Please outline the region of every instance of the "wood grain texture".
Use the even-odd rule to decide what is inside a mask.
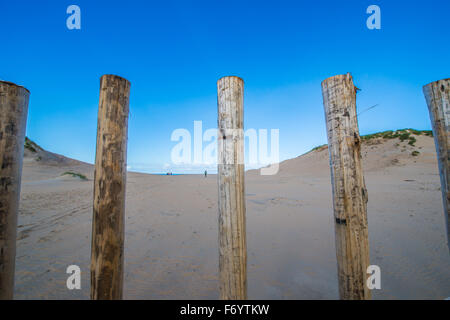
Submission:
[[[244,145],[243,122],[243,96],[244,84],[242,79],[237,77],[224,77],[217,82],[218,98],[218,182],[219,194],[218,198],[219,218],[219,262],[220,298],[224,300],[238,300],[247,299],[247,263],[246,240],[245,198],[244,187]]]
[[[436,81],[424,86],[423,90],[428,107],[431,121],[438,160],[444,211],[447,235],[447,244],[450,252],[450,214],[449,210],[450,194],[449,186],[450,182],[450,171],[449,166],[450,156],[449,152],[450,146],[450,79],[445,79]]]
[[[369,264],[369,251],[367,213],[367,203],[368,197],[363,176],[360,147],[361,143],[357,121],[356,106],[356,93],[357,89],[350,74],[338,75],[327,79],[322,82],[322,89],[327,131],[328,144],[330,161],[335,229],[336,250],[338,269],[339,291],[341,299],[371,299],[371,294],[366,284],[367,276],[367,268]]]
[[[0,299],[13,299],[16,244],[17,222],[20,196],[21,180],[24,147],[25,133],[28,109],[29,95],[29,91],[22,87],[9,82],[0,81]]]
[[[127,80],[114,75],[105,75],[101,77],[98,117],[96,157],[94,180],[94,195],[91,258],[91,299],[121,299],[123,287],[124,235],[126,175],[127,142],[130,84]]]

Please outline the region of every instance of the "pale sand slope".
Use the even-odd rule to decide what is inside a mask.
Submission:
[[[278,174],[274,176],[260,176],[258,171],[247,172],[246,178],[248,256],[248,295],[250,299],[338,299],[338,294],[329,162],[326,148],[282,163]],[[368,211],[371,263],[380,265],[382,273],[382,289],[373,291],[374,299],[442,299],[450,296],[450,256],[446,245],[444,221],[438,173],[433,138],[420,136],[414,148],[396,139],[373,145],[363,145],[364,169],[369,196]],[[202,175],[164,176],[129,173],[127,188],[124,299],[218,299],[218,294],[217,176],[211,175],[205,179]],[[24,164],[17,255],[15,299],[89,299],[89,272],[91,231],[93,167],[82,163],[55,163],[50,166],[27,157]],[[66,267],[72,264],[80,265],[82,272],[82,290],[71,290],[66,289]],[[66,176],[61,179],[60,174],[69,170],[86,174],[90,180],[86,181]],[[410,156],[413,149],[422,152],[416,157]]]

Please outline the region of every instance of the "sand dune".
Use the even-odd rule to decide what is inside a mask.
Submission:
[[[260,176],[258,169],[246,173],[247,233],[248,241],[248,294],[250,299],[338,299],[338,294],[328,151],[326,147],[281,163],[279,174],[272,176]],[[380,266],[382,274],[382,289],[373,291],[373,299],[441,299],[450,296],[450,257],[447,250],[439,179],[433,137],[418,136],[414,147],[397,139],[372,139],[363,143],[362,151],[366,183],[369,195],[368,214],[371,262]],[[218,299],[217,175],[209,175],[206,179],[201,175],[164,176],[129,173],[127,185],[124,299]],[[44,149],[38,154],[28,150],[25,155],[19,219],[15,293],[15,299],[88,299],[91,228],[93,166],[59,156],[48,156]],[[80,265],[82,272],[82,290],[66,289],[66,267],[72,264]],[[87,176],[88,180],[60,175],[68,171],[77,172]],[[412,151],[420,151],[416,157]]]

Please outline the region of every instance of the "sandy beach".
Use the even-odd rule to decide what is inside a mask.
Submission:
[[[246,172],[246,198],[248,265],[248,299],[338,299],[338,288],[330,175],[327,147],[281,162],[278,174],[271,176],[261,176],[258,169]],[[414,147],[397,139],[375,139],[365,142],[362,147],[363,165],[368,193],[368,217],[370,248],[370,262],[381,267],[381,290],[372,290],[373,299],[442,299],[450,296],[450,257],[447,248],[439,177],[433,137],[418,136]],[[124,299],[218,299],[218,242],[217,175],[187,175],[163,176],[129,172],[127,178]],[[15,284],[15,299],[88,299],[92,212],[93,166],[40,151],[39,160],[27,150],[24,160],[17,245]],[[66,268],[73,264],[80,266],[82,273],[82,290],[68,290],[66,286]],[[62,174],[68,171],[84,174],[89,180]],[[412,155],[413,150],[420,152],[416,157]]]

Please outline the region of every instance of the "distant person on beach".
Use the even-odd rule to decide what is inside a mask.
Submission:
[[[207,176],[207,170],[205,170],[204,175],[206,179]]]

